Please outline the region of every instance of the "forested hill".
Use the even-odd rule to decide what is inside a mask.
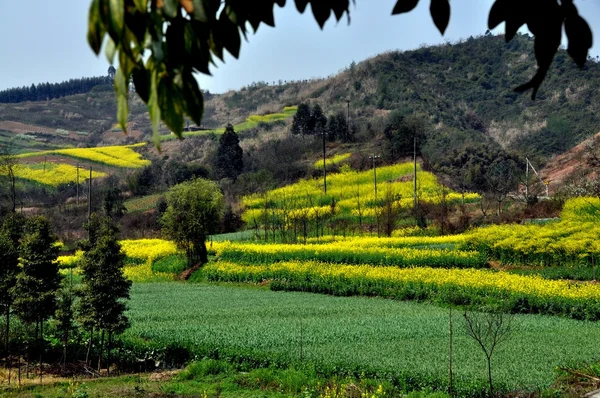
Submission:
[[[355,121],[364,121],[396,109],[404,114],[419,114],[430,120],[432,129],[451,134],[468,131],[494,140],[507,149],[517,149],[528,156],[545,160],[551,155],[564,152],[592,134],[600,131],[600,92],[596,89],[600,84],[600,67],[595,60],[590,60],[583,71],[579,69],[564,50],[559,51],[547,78],[534,102],[530,99],[530,93],[520,94],[514,92],[513,88],[528,81],[536,70],[533,52],[533,39],[527,35],[519,35],[509,43],[505,43],[503,36],[487,35],[457,43],[423,48],[405,52],[388,52],[359,63],[350,65],[341,73],[328,79],[276,84],[259,83],[214,99],[225,104],[228,113],[257,111],[263,104],[297,103],[304,101],[319,102],[327,113],[347,108],[346,98],[350,100],[351,114]],[[207,114],[210,119],[215,113],[209,101]]]
[[[12,88],[0,91],[0,103],[18,103],[28,101],[45,101],[53,99],[77,94],[88,93],[96,86],[103,85],[112,84],[113,79],[109,76],[99,76],[97,77],[92,77],[73,79],[59,83],[45,83],[33,84],[27,87]]]

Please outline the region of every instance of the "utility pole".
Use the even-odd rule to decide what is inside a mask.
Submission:
[[[413,176],[414,183],[414,187],[413,204],[415,210],[417,207],[417,172],[416,151],[416,134],[413,138],[413,150],[414,170],[414,178]]]
[[[349,117],[350,109],[350,99],[348,99],[346,100],[347,104],[347,127],[346,136],[348,140],[349,138],[349,129],[350,115]]]
[[[92,168],[90,165],[89,175],[89,179],[88,198],[88,220],[91,216],[92,208],[91,202],[92,188]]]
[[[43,170],[45,174],[46,168],[46,166],[47,156],[45,156],[44,159]]]
[[[370,160],[371,158],[373,163],[374,181],[374,189],[375,197],[377,197],[377,187],[376,168],[376,159],[382,158],[381,157],[381,156],[372,154],[373,155],[369,157]]]
[[[327,193],[326,172],[326,142],[325,138],[326,136],[326,132],[324,131],[322,132],[321,133],[322,137],[323,151],[323,171],[324,181],[323,186],[325,196]]]
[[[76,202],[79,207],[80,202],[79,189],[79,164],[77,164],[76,167],[76,188],[77,198],[77,202]]]

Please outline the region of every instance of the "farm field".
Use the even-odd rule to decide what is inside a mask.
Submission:
[[[39,163],[33,164],[17,164],[15,168],[15,175],[17,178],[53,187],[57,187],[62,184],[77,183],[77,168],[69,164],[48,162],[44,164]],[[86,170],[81,170],[79,174],[79,182],[82,183],[89,178],[89,172]],[[101,178],[106,177],[107,173],[96,171],[92,171],[92,178]]]
[[[394,375],[407,384],[407,388],[434,386],[445,388],[447,381],[448,310],[432,305],[355,297],[347,298],[301,293],[270,292],[262,289],[173,283],[134,284],[129,313],[133,327],[126,332],[125,340],[131,343],[159,347],[169,344],[186,347],[200,356],[218,352],[220,358],[245,359],[258,363],[281,363],[300,362],[300,328],[302,328],[303,361],[314,363],[323,371],[363,371]],[[509,341],[501,347],[494,359],[494,373],[497,386],[505,390],[547,388],[552,381],[554,368],[569,361],[583,361],[600,354],[597,340],[600,330],[599,324],[552,317],[528,315],[516,317],[517,330]],[[485,394],[486,378],[484,358],[476,344],[467,337],[462,329],[461,315],[455,312],[455,386],[459,391]]]
[[[243,217],[249,228],[267,227],[273,231],[278,227],[303,231],[309,223],[310,237],[319,234],[319,223],[323,229],[323,223],[356,225],[373,224],[386,211],[385,202],[389,202],[389,207],[394,211],[412,207],[414,183],[413,179],[414,167],[411,162],[377,168],[377,181],[378,193],[375,195],[373,171],[355,171],[349,168],[342,168],[341,172],[327,176],[327,195],[323,191],[323,178],[302,180],[297,183],[260,194],[251,195],[241,198],[245,209]],[[452,202],[463,201],[463,195],[442,187],[432,173],[421,171],[418,166],[417,179],[417,193],[420,200],[438,204],[442,199]],[[464,193],[464,199],[466,203],[478,200],[479,195],[472,193]]]
[[[294,116],[297,110],[297,106],[288,106],[284,108],[283,112],[263,115],[252,115],[247,118],[246,121],[237,124],[233,126],[236,133],[240,133],[247,130],[257,127],[261,124],[273,124],[277,122],[284,121]],[[186,132],[183,133],[183,137],[190,137],[213,134],[221,134],[225,131],[225,127],[217,129]],[[160,136],[160,141],[167,141],[177,139],[176,135],[170,134]]]
[[[144,142],[139,144],[120,146],[112,146],[88,148],[73,148],[52,150],[26,153],[18,155],[18,158],[25,158],[45,156],[64,156],[73,158],[78,160],[96,163],[106,166],[124,168],[140,168],[149,165],[150,161],[142,157],[139,153],[135,152],[134,148],[138,148],[146,145]]]

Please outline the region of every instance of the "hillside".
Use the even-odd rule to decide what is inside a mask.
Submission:
[[[278,114],[286,106],[296,105],[302,102],[319,103],[327,115],[347,108],[350,99],[350,117],[363,143],[377,146],[382,134],[384,119],[392,110],[405,115],[418,115],[426,120],[428,133],[434,140],[446,139],[454,149],[482,142],[517,152],[541,167],[553,156],[567,151],[600,130],[600,94],[594,88],[600,81],[600,66],[592,59],[584,70],[579,70],[563,50],[559,51],[548,77],[542,86],[537,100],[512,92],[513,88],[529,79],[534,73],[533,41],[528,35],[519,35],[508,44],[499,36],[487,35],[455,43],[423,48],[405,52],[391,51],[350,66],[338,74],[328,78],[288,82],[257,82],[240,90],[221,94],[206,94],[204,128],[216,131],[227,123],[242,125],[253,115]],[[47,101],[0,105],[0,142],[5,142],[14,136],[19,137],[18,150],[22,152],[69,147],[127,144],[149,140],[151,131],[145,105],[134,95],[130,102],[129,135],[125,136],[115,125],[115,101],[111,86],[97,86],[88,93]],[[167,151],[178,151],[182,144],[176,142],[165,145]],[[160,132],[167,138],[170,132],[163,127]],[[287,128],[281,124],[275,129],[282,133]],[[261,134],[261,126],[251,129]],[[261,145],[270,139],[259,140]]]

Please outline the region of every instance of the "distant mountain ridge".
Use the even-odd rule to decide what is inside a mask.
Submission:
[[[327,114],[347,109],[349,101],[351,119],[366,128],[378,129],[376,121],[392,111],[420,115],[428,121],[428,128],[432,134],[444,133],[450,135],[455,131],[468,132],[472,140],[495,143],[506,149],[516,151],[542,165],[554,155],[565,152],[600,130],[600,93],[596,88],[600,83],[600,65],[591,59],[584,70],[579,70],[563,49],[559,51],[535,102],[526,94],[517,94],[511,89],[529,80],[535,72],[532,37],[520,34],[507,44],[503,37],[491,35],[472,37],[458,43],[426,47],[406,52],[391,51],[349,66],[343,72],[328,78],[301,81],[274,83],[259,82],[229,93],[206,95],[203,127],[212,129],[222,127],[227,123],[241,123],[253,114],[261,115],[280,111],[284,107],[304,102],[319,103]],[[128,139],[114,132],[115,104],[112,92],[95,88],[88,93],[44,102],[0,105],[0,114],[4,120],[89,133],[90,144],[95,145],[108,136],[111,144]],[[130,119],[136,139],[149,138],[150,129],[146,106],[134,97],[130,109]]]

